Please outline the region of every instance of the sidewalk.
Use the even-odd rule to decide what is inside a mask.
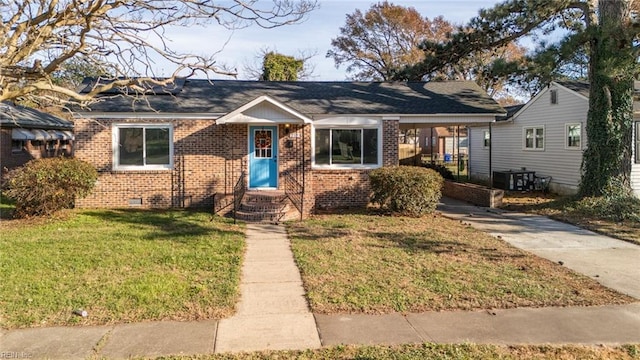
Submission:
[[[312,315],[307,306],[298,269],[295,265],[284,227],[264,224],[247,224],[247,250],[243,267],[240,301],[237,314],[229,319],[194,322],[153,322],[90,327],[64,327],[25,329],[0,332],[0,353],[4,358],[67,359],[149,357],[263,350],[315,348],[340,344],[395,344],[420,342],[459,343],[465,342],[499,344],[609,344],[640,343],[640,303],[617,306],[523,309],[464,312],[432,312],[419,314],[361,315]],[[640,298],[640,269],[637,265],[640,257],[640,247],[537,216],[512,213],[502,214],[446,199],[439,207],[443,215],[470,223],[477,228],[491,233],[519,247],[555,261],[563,261],[564,265],[583,273],[621,292]]]

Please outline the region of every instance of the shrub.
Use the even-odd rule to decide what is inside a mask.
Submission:
[[[445,179],[450,180],[454,180],[455,178],[451,170],[444,165],[427,162],[423,162],[422,165],[423,167],[435,170],[436,171]]]
[[[434,170],[420,167],[404,166],[396,166],[394,167],[383,167],[372,171],[369,176],[372,190],[373,191],[372,202],[387,208],[392,211],[412,216],[420,216],[434,211],[441,196],[441,192],[443,184],[443,177]]]
[[[600,218],[618,222],[625,221],[630,221],[640,223],[640,200],[632,195],[626,196],[618,196],[612,197],[604,195],[606,196],[594,197],[586,197],[578,200],[576,206],[577,210],[583,213]]]
[[[97,172],[92,165],[81,160],[58,157],[32,160],[20,168],[12,170],[8,175],[6,195],[15,201],[15,207],[14,216],[19,217],[50,215],[61,209],[73,207],[75,198],[87,196],[93,188],[97,179]]]

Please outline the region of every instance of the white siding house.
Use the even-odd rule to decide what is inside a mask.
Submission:
[[[493,171],[520,171],[524,167],[528,171],[535,171],[536,176],[552,177],[550,185],[551,191],[561,194],[572,194],[577,191],[581,177],[581,165],[583,151],[586,147],[586,126],[588,107],[588,83],[573,81],[553,82],[511,116],[496,122],[491,129],[491,167]],[[489,179],[489,126],[470,127],[470,177],[478,179]],[[640,130],[640,112],[635,112],[638,119],[635,123],[634,154],[632,165],[632,186],[640,197],[640,156],[637,156],[640,146],[637,141]]]

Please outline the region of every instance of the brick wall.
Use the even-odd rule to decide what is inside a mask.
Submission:
[[[130,207],[130,201],[140,201],[142,207],[158,207],[183,206],[212,207],[215,193],[231,192],[240,174],[240,169],[246,161],[246,126],[240,125],[217,126],[213,120],[175,120],[171,121],[107,120],[81,119],[76,121],[76,137],[77,141],[76,156],[95,165],[99,172],[99,179],[93,192],[87,197],[77,201],[77,207]],[[171,123],[173,127],[174,153],[174,170],[135,171],[113,171],[112,136],[112,127],[114,123],[146,123]]]
[[[312,197],[315,203],[314,208],[319,210],[352,207],[362,207],[368,205],[370,194],[370,187],[368,174],[369,170],[313,170],[312,179]]]
[[[399,120],[383,120],[383,132],[382,136],[383,140],[383,166],[397,166],[399,163],[399,146],[398,142],[399,136]]]
[[[113,171],[112,129],[113,123],[145,123],[138,120],[108,120],[78,119],[76,123],[76,156],[95,165],[99,172],[99,179],[93,193],[88,197],[77,202],[77,207],[128,207],[131,201],[140,200],[143,207],[196,206],[212,207],[214,195],[230,194],[243,169],[247,170],[247,125],[215,125],[213,120],[169,120],[146,121],[150,123],[172,123],[174,131],[174,170],[134,171]],[[278,128],[279,138],[279,172],[290,171],[299,183],[304,183],[305,191],[303,208],[305,218],[316,209],[324,209],[367,206],[370,197],[369,170],[311,170],[311,125],[291,124],[288,128],[282,123]],[[392,120],[383,122],[383,165],[398,165],[398,121]],[[280,191],[285,189],[282,176],[278,182]]]
[[[494,208],[501,206],[504,193],[504,191],[499,189],[490,189],[487,187],[479,185],[466,183],[458,183],[446,180],[442,190],[443,195],[452,198],[465,201],[475,205]]]

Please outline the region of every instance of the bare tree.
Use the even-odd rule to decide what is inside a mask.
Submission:
[[[423,41],[444,42],[455,29],[454,25],[441,16],[431,19],[422,16],[415,8],[396,5],[387,1],[383,1],[373,5],[364,13],[357,9],[353,14],[347,15],[345,25],[340,28],[340,35],[331,41],[332,47],[325,56],[333,58],[336,66],[347,65],[346,69],[354,80],[377,81],[390,81],[405,67],[419,64],[425,60],[425,52],[419,47]],[[456,63],[451,63],[432,73],[426,73],[413,80],[450,79],[475,81],[492,96],[502,99],[509,99],[509,94],[505,89],[508,78],[496,71],[500,62],[510,62],[524,57],[526,48],[513,43],[506,43],[502,46],[487,50],[479,50],[469,54]]]
[[[115,87],[127,87],[142,91],[145,85],[164,85],[170,83],[177,77],[188,77],[200,72],[208,76],[212,73],[234,75],[232,71],[216,64],[215,54],[206,56],[176,51],[168,44],[165,34],[169,27],[192,27],[196,25],[217,24],[231,30],[252,25],[270,28],[303,21],[308,13],[317,7],[317,0],[274,0],[270,2],[253,0],[214,1],[186,0],[0,0],[0,101],[11,99],[25,99],[35,103],[54,103],[61,105],[70,102],[84,104],[90,101],[99,93]],[[88,93],[81,93],[60,84],[54,77],[72,59],[81,59],[90,67],[100,69],[112,78],[98,84]],[[160,80],[152,69],[154,59],[163,58],[176,66],[172,75]]]

